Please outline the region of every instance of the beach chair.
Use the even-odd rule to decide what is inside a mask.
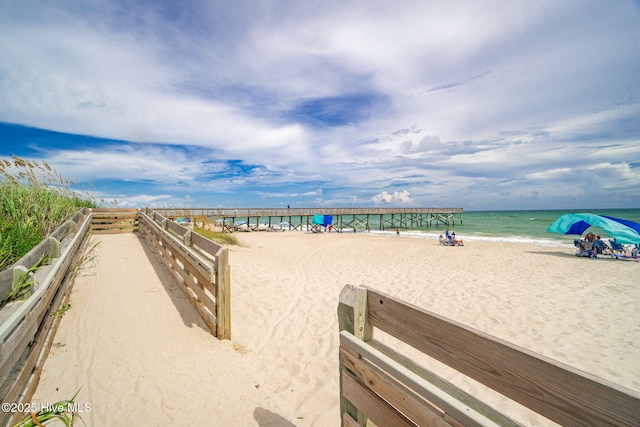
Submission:
[[[615,239],[609,239],[609,241],[611,248],[614,252],[624,252],[624,249],[622,245],[623,244],[617,243]]]
[[[443,245],[448,246],[453,246],[453,237],[450,233],[449,230],[445,230],[445,237],[443,242],[442,243]]]
[[[594,247],[594,243],[588,240],[578,239],[574,241],[574,245],[577,249],[576,248],[575,256],[582,257],[597,258],[597,253]]]

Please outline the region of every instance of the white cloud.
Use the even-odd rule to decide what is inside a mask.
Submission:
[[[134,196],[122,195],[113,195],[113,197],[104,201],[108,202],[112,199],[117,201],[116,206],[126,208],[155,207],[165,207],[169,206],[174,207],[186,207],[192,205],[175,204],[170,202],[176,198],[172,195],[162,194],[153,195],[145,194],[139,194]]]
[[[384,203],[389,204],[400,204],[404,205],[413,204],[413,201],[409,194],[407,190],[400,192],[395,191],[392,193],[384,191],[376,195],[371,199],[373,203],[378,204]]]
[[[166,148],[79,147],[50,151],[47,159],[72,176],[148,180],[164,184],[214,175],[215,162],[234,160],[261,167],[261,182],[279,186],[270,199],[286,194],[345,203],[394,203],[428,205],[448,202],[451,190],[478,204],[501,199],[492,193],[517,194],[518,184],[542,200],[556,191],[538,185],[541,178],[580,166],[608,177],[594,184],[638,190],[629,178],[637,170],[640,106],[636,70],[640,68],[638,8],[631,0],[610,5],[599,2],[510,2],[499,7],[489,0],[477,2],[410,1],[401,7],[384,1],[293,5],[276,1],[248,5],[216,1],[185,5],[171,11],[171,5],[97,1],[79,8],[74,2],[31,2],[29,9],[10,2],[0,5],[0,121],[71,133],[136,142],[166,144]],[[308,99],[368,93],[382,99],[346,126],[311,126],[290,112]],[[231,192],[247,182],[258,182],[257,171],[201,184],[203,188]],[[563,185],[582,192],[578,174],[566,174]]]
[[[184,152],[156,147],[142,147],[136,150],[130,147],[117,147],[98,150],[57,151],[52,153],[47,157],[47,161],[54,165],[57,171],[65,176],[70,176],[83,180],[92,180],[116,178],[127,181],[144,180],[151,180],[159,182],[172,182],[188,180],[195,180],[202,169],[201,163],[187,157]]]

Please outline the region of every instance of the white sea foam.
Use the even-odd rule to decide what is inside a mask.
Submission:
[[[573,247],[573,243],[554,239],[537,238],[528,236],[498,236],[481,233],[467,235],[459,235],[458,238],[464,241],[482,241],[500,243],[528,244],[546,247]],[[407,238],[421,238],[438,240],[440,233],[428,232],[413,230],[400,230],[400,236]],[[370,234],[385,236],[396,236],[395,231],[383,231],[371,230]]]

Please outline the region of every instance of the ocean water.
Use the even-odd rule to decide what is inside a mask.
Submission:
[[[578,236],[549,233],[545,230],[560,216],[569,213],[591,213],[625,219],[640,223],[640,209],[593,209],[589,210],[537,210],[493,211],[463,211],[461,224],[459,214],[455,214],[455,223],[449,226],[450,231],[455,232],[458,239],[466,241],[481,241],[523,243],[533,244],[541,246],[560,246],[573,247],[573,242]],[[442,224],[427,228],[400,229],[401,237],[437,239],[440,234],[444,233],[446,226]],[[383,231],[379,230],[379,219],[378,215],[371,215],[370,220],[370,229],[369,233],[381,235],[396,235],[395,231],[391,228]],[[265,224],[269,223],[279,227],[280,217],[260,217],[259,224]],[[591,227],[586,231],[601,235],[605,239],[610,237],[602,230],[596,227]],[[389,218],[385,218],[386,227],[390,227]],[[282,227],[286,229],[289,225],[285,223]],[[359,228],[358,232],[367,232]],[[343,230],[348,233],[354,230]]]
[[[455,218],[455,224],[449,227],[450,231],[455,231],[457,238],[467,241],[481,240],[486,241],[536,244],[542,246],[573,246],[573,242],[578,236],[561,235],[547,232],[548,226],[563,214],[574,213],[591,213],[625,219],[640,223],[640,209],[594,209],[590,210],[537,210],[515,211],[465,211],[462,215],[462,225],[457,214]],[[421,238],[438,238],[439,234],[443,233],[447,226],[441,226],[433,228],[401,230],[401,236]],[[607,233],[597,227],[591,227],[586,231],[601,234],[603,238],[608,238]],[[371,233],[388,234],[396,234],[392,231],[374,231],[373,224]]]

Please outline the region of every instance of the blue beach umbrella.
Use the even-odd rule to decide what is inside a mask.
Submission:
[[[580,235],[591,226],[595,226],[599,227],[609,234],[611,237],[615,238],[617,243],[626,244],[636,244],[640,243],[640,224],[627,220],[607,216],[583,213],[577,214],[567,214],[561,216],[548,227],[547,231],[549,232],[570,235]]]

